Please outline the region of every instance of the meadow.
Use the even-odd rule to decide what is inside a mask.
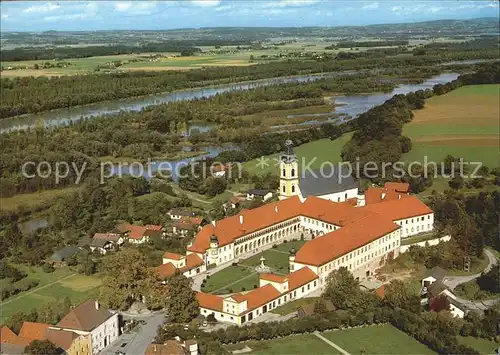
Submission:
[[[426,354],[435,354],[432,350],[411,337],[390,325],[377,325],[372,326],[325,332],[321,333],[322,336],[334,343],[350,354],[417,354],[421,355]],[[251,341],[235,344],[225,345],[226,349],[231,351],[241,349],[247,346],[252,349],[251,354],[340,354],[340,352],[324,341],[313,334],[303,334],[276,339],[263,341]]]
[[[404,126],[403,135],[410,137],[413,143],[413,149],[402,157],[405,162],[422,161],[426,155],[428,161],[441,162],[449,154],[456,157],[461,157],[470,162],[481,162],[490,168],[499,166],[499,153],[498,149],[500,138],[500,128],[498,120],[500,116],[500,84],[476,85],[462,87],[440,96],[435,96],[427,100],[424,109],[415,111],[413,120]]]
[[[310,166],[313,170],[319,168],[323,162],[329,162],[334,163],[342,161],[340,154],[344,145],[350,140],[352,133],[347,133],[332,141],[329,139],[322,139],[301,145],[293,148],[298,159],[299,169],[301,169],[304,161],[307,165],[314,159]],[[248,161],[243,164],[243,168],[249,173],[263,175],[269,173],[277,175],[278,170],[276,163],[280,154],[274,154],[263,157],[267,163],[264,167],[261,163],[261,158]]]
[[[21,265],[16,265],[16,267],[28,273],[27,280],[39,280],[39,286],[14,296],[2,302],[0,306],[2,310],[1,323],[15,312],[29,312],[31,309],[39,307],[45,303],[65,298],[67,295],[72,303],[76,305],[90,298],[96,294],[103,280],[98,276],[88,276],[76,274],[68,268],[58,268],[52,273],[46,273],[42,271],[41,267],[29,267]],[[2,280],[3,284],[9,280]]]

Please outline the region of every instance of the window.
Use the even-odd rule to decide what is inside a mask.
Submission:
[[[296,192],[295,191],[295,185],[292,185],[292,193]]]
[[[429,220],[431,216],[430,215],[426,216],[428,217]]]
[[[294,177],[295,173],[295,169],[292,168],[291,171],[291,177]]]
[[[285,185],[283,185],[282,190],[284,194],[285,191]]]
[[[421,218],[422,222],[424,219],[423,215]]]
[[[283,169],[282,172],[283,177],[287,176],[286,175],[286,171],[287,170]]]
[[[347,201],[347,198],[348,194],[346,192],[345,194],[345,198]]]

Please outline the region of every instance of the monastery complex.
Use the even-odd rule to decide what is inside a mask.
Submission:
[[[382,188],[372,187],[362,194],[350,182],[346,185],[331,183],[330,191],[320,191],[316,188],[315,193],[306,194],[301,181],[293,178],[298,170],[290,150],[281,163],[280,200],[251,210],[244,210],[237,214],[204,226],[187,249],[186,256],[167,252],[158,271],[162,277],[168,277],[178,271],[189,277],[205,272],[209,268],[239,261],[282,242],[294,239],[306,239],[305,243],[298,251],[290,250],[288,275],[261,273],[258,288],[246,293],[237,293],[226,297],[198,292],[198,298],[201,314],[207,317],[212,312],[217,320],[241,325],[283,304],[323,289],[329,274],[340,267],[346,267],[359,281],[370,277],[386,260],[398,257],[402,239],[419,233],[433,231],[434,217],[433,211],[416,197],[409,194],[409,185],[402,183],[388,183]],[[323,181],[321,186],[328,187]]]

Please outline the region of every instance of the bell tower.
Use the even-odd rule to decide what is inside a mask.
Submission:
[[[293,150],[293,143],[290,139],[285,142],[286,148],[286,153],[280,156],[279,171],[280,180],[279,193],[279,198],[280,200],[288,198],[294,196],[299,195],[300,191],[299,190],[298,165],[297,160],[295,154]]]

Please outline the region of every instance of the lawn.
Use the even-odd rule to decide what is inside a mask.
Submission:
[[[457,336],[457,339],[459,343],[463,344],[475,349],[482,354],[494,354],[494,350],[500,346],[500,344],[492,341],[480,338]]]
[[[254,272],[242,266],[230,266],[210,276],[205,283],[205,286],[201,287],[203,292],[212,292],[216,290],[224,288],[227,285],[235,284],[240,280],[253,274]]]
[[[350,139],[353,133],[346,133],[336,140],[324,139],[311,142],[295,147],[294,150],[298,158],[299,170],[304,164],[308,164],[312,161],[310,165],[311,169],[316,169],[320,168],[322,163],[327,162],[335,163],[343,161],[340,156],[343,147]],[[260,164],[260,159],[253,159],[243,164],[243,168],[250,174],[264,174],[271,173],[277,175],[278,169],[276,165],[277,161],[276,160],[280,154],[272,154],[274,155],[265,156],[267,165]]]
[[[98,276],[89,276],[74,274],[67,268],[58,269],[53,273],[46,274],[36,268],[36,271],[29,274],[28,278],[35,279],[40,281],[40,285],[35,288],[8,299],[1,303],[2,313],[1,318],[2,322],[11,315],[16,312],[22,311],[27,312],[34,308],[38,308],[45,303],[57,300],[68,296],[75,305],[84,301],[96,294],[103,280]],[[62,278],[64,279],[57,281]]]
[[[305,334],[303,335],[299,335],[263,341],[250,341],[242,343],[226,345],[225,348],[229,351],[241,349],[247,346],[252,349],[251,354],[281,354],[285,355],[296,354],[313,354],[317,355],[322,354],[340,354],[337,350],[312,334]]]
[[[426,155],[429,162],[441,162],[449,154],[457,157],[461,157],[470,162],[481,162],[490,167],[497,167],[499,162],[498,144],[500,137],[498,118],[500,114],[500,84],[482,85],[465,86],[440,96],[435,96],[427,100],[424,109],[415,111],[413,120],[404,126],[403,135],[410,137],[413,143],[413,147],[411,151],[403,156],[403,160],[408,163],[412,161],[423,161]]]
[[[29,211],[46,209],[52,205],[57,199],[68,195],[77,191],[78,187],[66,187],[66,188],[46,190],[45,191],[22,194],[16,194],[15,196],[4,198],[0,198],[0,211],[15,211],[21,208]]]
[[[314,303],[315,301],[319,299],[319,297],[311,297],[309,298],[303,298],[292,301],[287,303],[272,310],[272,313],[275,313],[281,315],[286,315],[297,311],[301,306]]]
[[[275,250],[286,252],[288,253],[292,248],[296,250],[297,251],[304,245],[306,241],[304,240],[293,240],[295,241],[290,241],[279,244],[276,248],[272,248]]]
[[[417,243],[424,241],[425,241],[442,237],[445,235],[436,235],[435,232],[423,232],[425,233],[420,233],[414,236],[402,239],[401,241],[401,245],[405,245]]]
[[[289,253],[275,249],[269,249],[248,258],[241,262],[241,264],[253,267],[255,267],[261,264],[260,258],[265,257],[264,265],[271,267],[272,271],[277,273],[284,274],[288,274],[289,262]]]
[[[398,329],[390,325],[379,325],[359,328],[355,328],[339,331],[324,332],[322,335],[351,354],[358,354],[362,353],[371,354],[435,354],[432,350],[427,347]]]

